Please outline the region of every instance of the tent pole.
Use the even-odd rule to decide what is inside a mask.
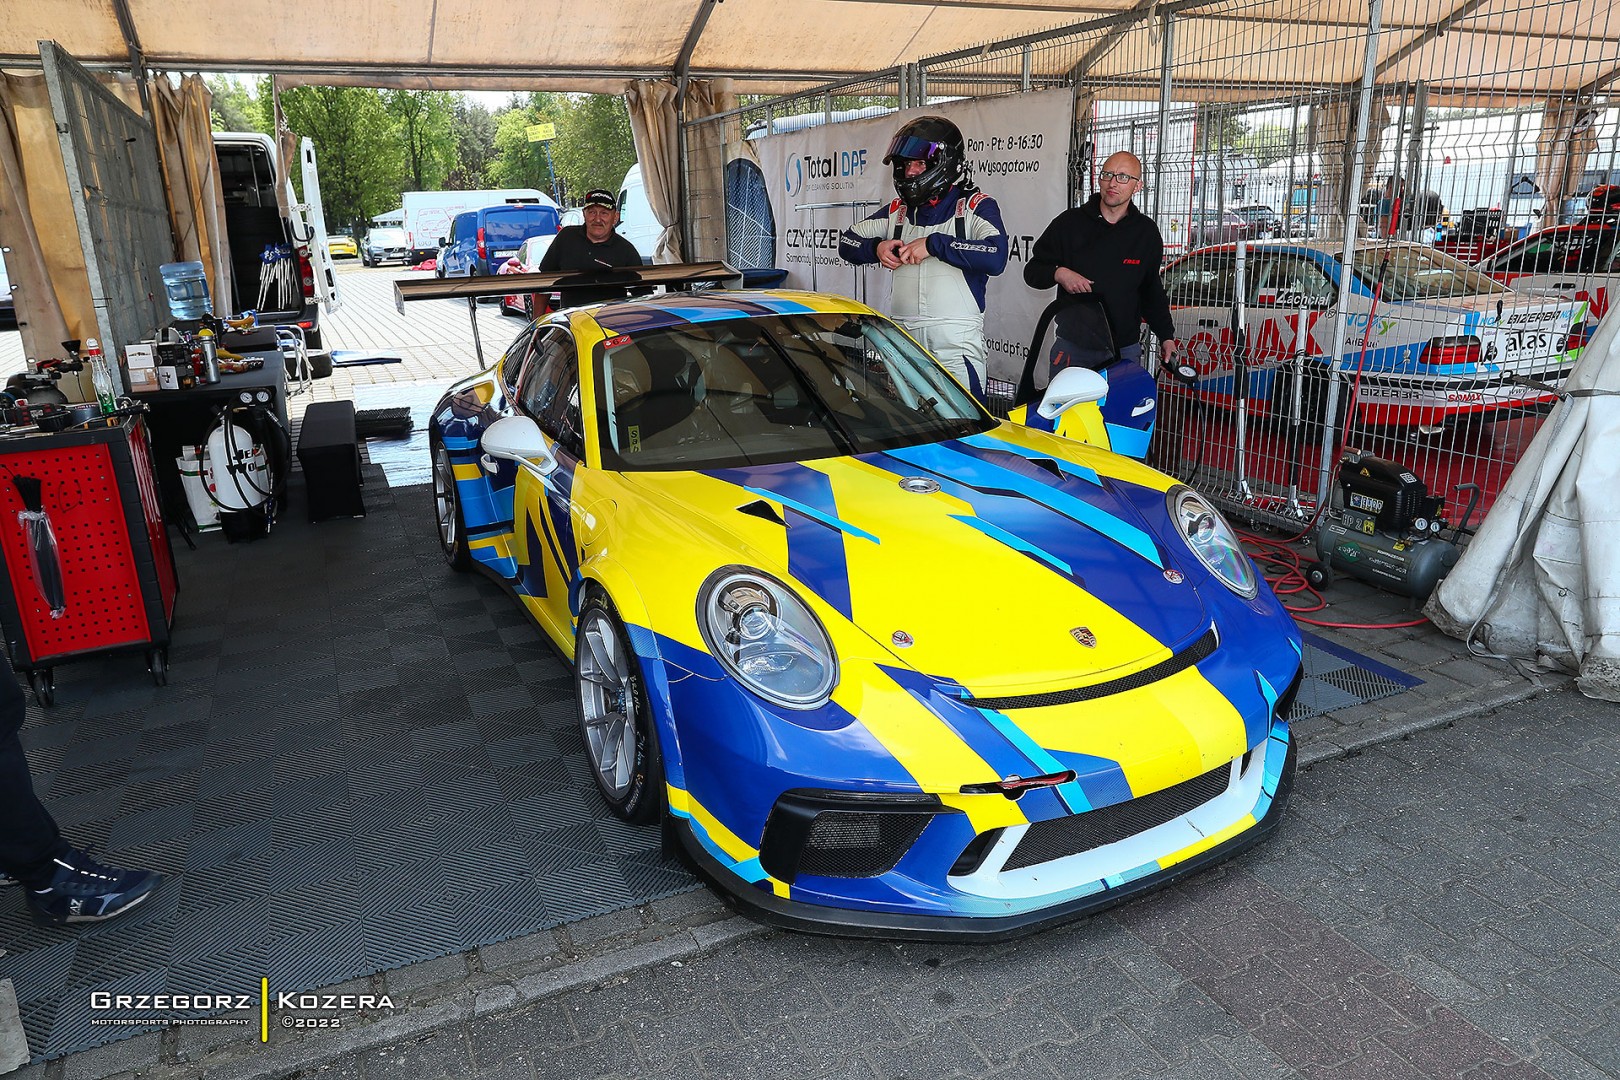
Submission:
[[[1364,163],[1376,71],[1383,0],[1369,0],[1363,75],[1361,81],[1355,129],[1355,139],[1348,193],[1341,210],[1345,225],[1333,345],[1327,356],[1329,375],[1321,445],[1317,494],[1318,507],[1326,505],[1334,462],[1334,442],[1338,433],[1337,410],[1341,380],[1333,376],[1342,358],[1348,333],[1347,299],[1353,293],[1350,285],[1360,218],[1360,195],[1364,181]],[[1372,333],[1369,325],[1363,333]]]
[[[1168,11],[1162,16],[1163,22],[1159,102],[1158,107],[1158,134],[1155,148],[1152,193],[1152,215],[1156,220],[1160,217],[1164,184],[1163,171],[1167,124],[1172,92],[1172,74],[1174,13]]]

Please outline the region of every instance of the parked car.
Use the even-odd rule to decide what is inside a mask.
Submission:
[[[388,226],[379,226],[369,230],[361,247],[362,262],[367,266],[379,266],[385,263],[397,261],[409,266],[411,252],[403,228]]]
[[[559,227],[559,212],[555,207],[541,204],[503,204],[458,214],[453,220],[441,257],[442,277],[495,275],[506,260],[514,255],[520,243],[531,236],[555,234]]]
[[[1232,212],[1238,215],[1248,226],[1247,238],[1254,239],[1268,238],[1277,234],[1279,227],[1279,220],[1275,211],[1269,205],[1256,203],[1240,205],[1232,208]]]
[[[1620,224],[1597,216],[1584,223],[1557,226],[1534,233],[1501,249],[1478,265],[1479,270],[1520,292],[1536,295],[1556,294],[1585,305],[1584,316],[1576,321],[1581,330],[1580,345],[1589,340],[1614,296],[1620,296]]]
[[[1204,245],[1216,243],[1228,243],[1253,237],[1250,223],[1234,211],[1227,210],[1219,212],[1211,211],[1202,213],[1196,212],[1189,217],[1189,234],[1192,245]]]
[[[359,247],[353,236],[347,232],[338,232],[327,235],[327,250],[330,256],[334,258],[344,257],[349,258],[357,258],[359,254]]]
[[[519,247],[517,252],[500,268],[499,273],[504,274],[538,272],[541,260],[555,238],[555,233],[527,238]],[[540,302],[536,303],[536,294],[530,293],[504,295],[500,299],[500,313],[505,314],[519,314],[530,320],[548,313],[559,305],[557,292],[539,294]]]
[[[796,293],[714,291],[669,294],[559,312],[524,329],[493,368],[450,386],[429,425],[439,543],[452,568],[479,568],[505,586],[573,665],[582,743],[598,793],[621,819],[664,826],[716,887],[769,921],[846,933],[981,936],[1016,934],[1114,903],[1252,846],[1274,828],[1291,785],[1295,754],[1286,715],[1301,674],[1301,636],[1216,509],[1175,479],[1096,448],[994,419],[895,325],[852,299]]]
[[[1262,411],[1292,400],[1286,371],[1296,349],[1301,312],[1305,317],[1307,380],[1303,396],[1310,421],[1321,422],[1330,367],[1348,377],[1360,373],[1356,421],[1364,425],[1435,426],[1463,414],[1482,413],[1549,400],[1544,392],[1508,382],[1512,374],[1560,384],[1572,365],[1584,303],[1522,295],[1428,246],[1397,241],[1358,250],[1343,309],[1349,325],[1342,356],[1330,358],[1343,267],[1337,245],[1273,242],[1254,244],[1248,251],[1244,286],[1250,399]],[[1162,274],[1180,340],[1200,374],[1199,393],[1219,404],[1232,400],[1237,347],[1230,320],[1237,295],[1235,248],[1226,245],[1195,251],[1169,264]],[[1372,310],[1374,286],[1383,277],[1376,313]]]

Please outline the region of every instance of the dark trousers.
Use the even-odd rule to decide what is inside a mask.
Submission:
[[[16,677],[0,674],[0,870],[11,874],[30,887],[39,888],[48,885],[55,869],[52,860],[70,849],[49,812],[35,796],[31,776],[18,734],[25,719],[26,699]]]

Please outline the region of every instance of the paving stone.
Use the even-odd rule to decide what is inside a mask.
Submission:
[[[63,1080],[100,1080],[121,1072],[151,1067],[158,1063],[162,1048],[162,1034],[148,1033],[69,1055],[63,1066]]]
[[[387,989],[391,996],[408,995],[420,988],[462,980],[466,977],[468,970],[466,955],[457,954],[412,964],[387,972],[385,976]]]
[[[363,1054],[360,1058],[366,1080],[428,1080],[441,1076],[461,1077],[472,1071],[472,1062],[466,1046],[465,1032],[459,1025],[431,1032],[408,1041]]]

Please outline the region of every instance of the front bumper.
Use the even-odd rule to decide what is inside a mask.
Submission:
[[[1096,912],[1232,857],[1265,839],[1275,829],[1291,788],[1297,751],[1285,720],[1274,719],[1260,744],[1238,760],[1160,792],[1063,817],[1034,821],[975,835],[955,809],[914,795],[897,799],[862,793],[786,793],[777,803],[751,875],[726,860],[695,818],[678,812],[669,824],[688,863],[743,913],[767,923],[812,933],[841,936],[990,941],[1016,937]],[[816,814],[844,815],[848,824],[822,831]],[[1278,703],[1278,715],[1286,716],[1298,678]],[[914,897],[916,910],[907,910],[906,897]]]

